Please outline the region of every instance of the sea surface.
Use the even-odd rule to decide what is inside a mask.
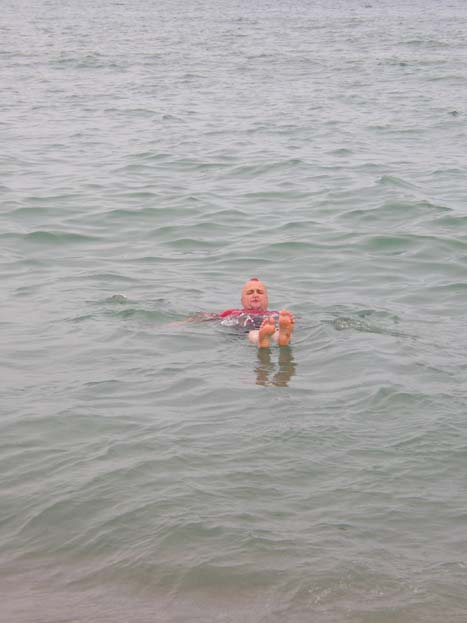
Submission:
[[[3,0],[0,22],[0,623],[465,623],[467,619],[467,5],[464,1],[280,0]],[[297,320],[291,346],[257,351],[241,333],[216,322],[186,321],[199,312],[216,312],[238,306],[242,284],[254,275],[268,284],[271,309],[290,308]]]

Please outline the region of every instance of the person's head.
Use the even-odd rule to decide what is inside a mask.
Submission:
[[[260,312],[268,309],[268,298],[266,286],[257,278],[252,278],[243,286],[242,291],[241,302],[244,309],[254,310]]]

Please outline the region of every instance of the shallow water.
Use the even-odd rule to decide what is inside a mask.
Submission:
[[[466,613],[467,551],[465,325],[467,256],[465,166],[467,81],[466,8],[462,2],[401,4],[344,0],[329,7],[323,2],[135,2],[37,2],[6,2],[1,26],[0,218],[2,394],[0,428],[0,580],[3,622],[160,621],[367,623],[464,622]],[[292,347],[258,352],[242,337],[215,322],[183,323],[191,313],[236,307],[242,282],[254,274],[269,284],[271,308],[289,307],[298,319]]]

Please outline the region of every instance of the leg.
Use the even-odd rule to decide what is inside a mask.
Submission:
[[[256,376],[256,384],[265,386],[270,384],[269,375],[274,371],[274,366],[271,361],[271,350],[268,348],[258,348],[257,351],[257,364],[255,368]]]
[[[272,317],[268,317],[263,320],[259,330],[250,331],[248,335],[249,341],[256,345],[260,348],[268,348],[270,344],[270,340],[272,335],[276,332],[274,319]]]
[[[287,346],[290,342],[292,335],[295,321],[292,313],[286,310],[281,310],[279,317],[279,329],[274,336],[274,339],[279,346]]]
[[[295,373],[295,363],[293,357],[291,347],[284,347],[279,349],[279,357],[278,361],[279,369],[272,379],[272,384],[278,386],[287,387],[291,378]]]

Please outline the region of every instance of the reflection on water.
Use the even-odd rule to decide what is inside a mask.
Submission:
[[[256,384],[261,385],[273,385],[287,387],[289,381],[294,374],[296,366],[290,346],[288,346],[278,348],[278,359],[276,363],[271,357],[271,349],[267,348],[258,349],[258,355],[257,364],[255,368],[256,378]]]

